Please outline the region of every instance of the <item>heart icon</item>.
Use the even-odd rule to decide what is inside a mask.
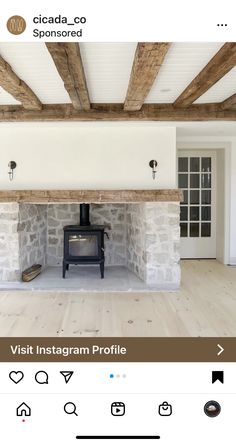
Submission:
[[[16,384],[18,384],[24,377],[24,376],[23,372],[19,371],[15,372],[16,371],[13,371],[9,373],[9,378]]]

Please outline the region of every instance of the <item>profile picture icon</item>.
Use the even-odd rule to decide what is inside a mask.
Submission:
[[[18,15],[14,15],[9,18],[6,25],[9,32],[10,33],[14,35],[18,35],[22,34],[25,30],[26,28],[26,22],[24,18],[23,17]]]

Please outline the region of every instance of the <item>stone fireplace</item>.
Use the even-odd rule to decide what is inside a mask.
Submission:
[[[134,273],[150,287],[155,287],[161,290],[178,289],[180,282],[180,261],[179,205],[181,198],[181,193],[177,190],[116,190],[98,192],[90,191],[66,191],[10,191],[0,192],[0,281],[20,281],[22,271],[35,263],[39,263],[46,267],[61,267],[63,258],[63,226],[68,225],[78,224],[80,219],[80,202],[89,202],[91,223],[97,225],[105,225],[109,227],[109,239],[105,239],[105,249],[106,267],[113,266],[121,266],[126,267]]]

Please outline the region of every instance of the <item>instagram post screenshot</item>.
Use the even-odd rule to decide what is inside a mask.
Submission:
[[[0,6],[0,396],[0,441],[5,444],[144,443],[158,440],[164,444],[235,443],[236,365],[236,23],[234,2],[187,1],[127,0],[83,0],[76,2],[42,1],[38,4],[10,0]]]

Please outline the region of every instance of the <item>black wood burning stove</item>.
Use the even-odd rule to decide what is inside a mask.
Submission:
[[[105,260],[104,247],[104,234],[108,236],[105,230],[105,226],[95,225],[90,225],[89,212],[90,209],[89,204],[80,204],[80,225],[69,225],[64,227],[64,245],[63,268],[63,278],[65,278],[66,272],[69,268],[70,264],[81,265],[96,264],[100,265],[101,278],[104,278],[104,264]]]

